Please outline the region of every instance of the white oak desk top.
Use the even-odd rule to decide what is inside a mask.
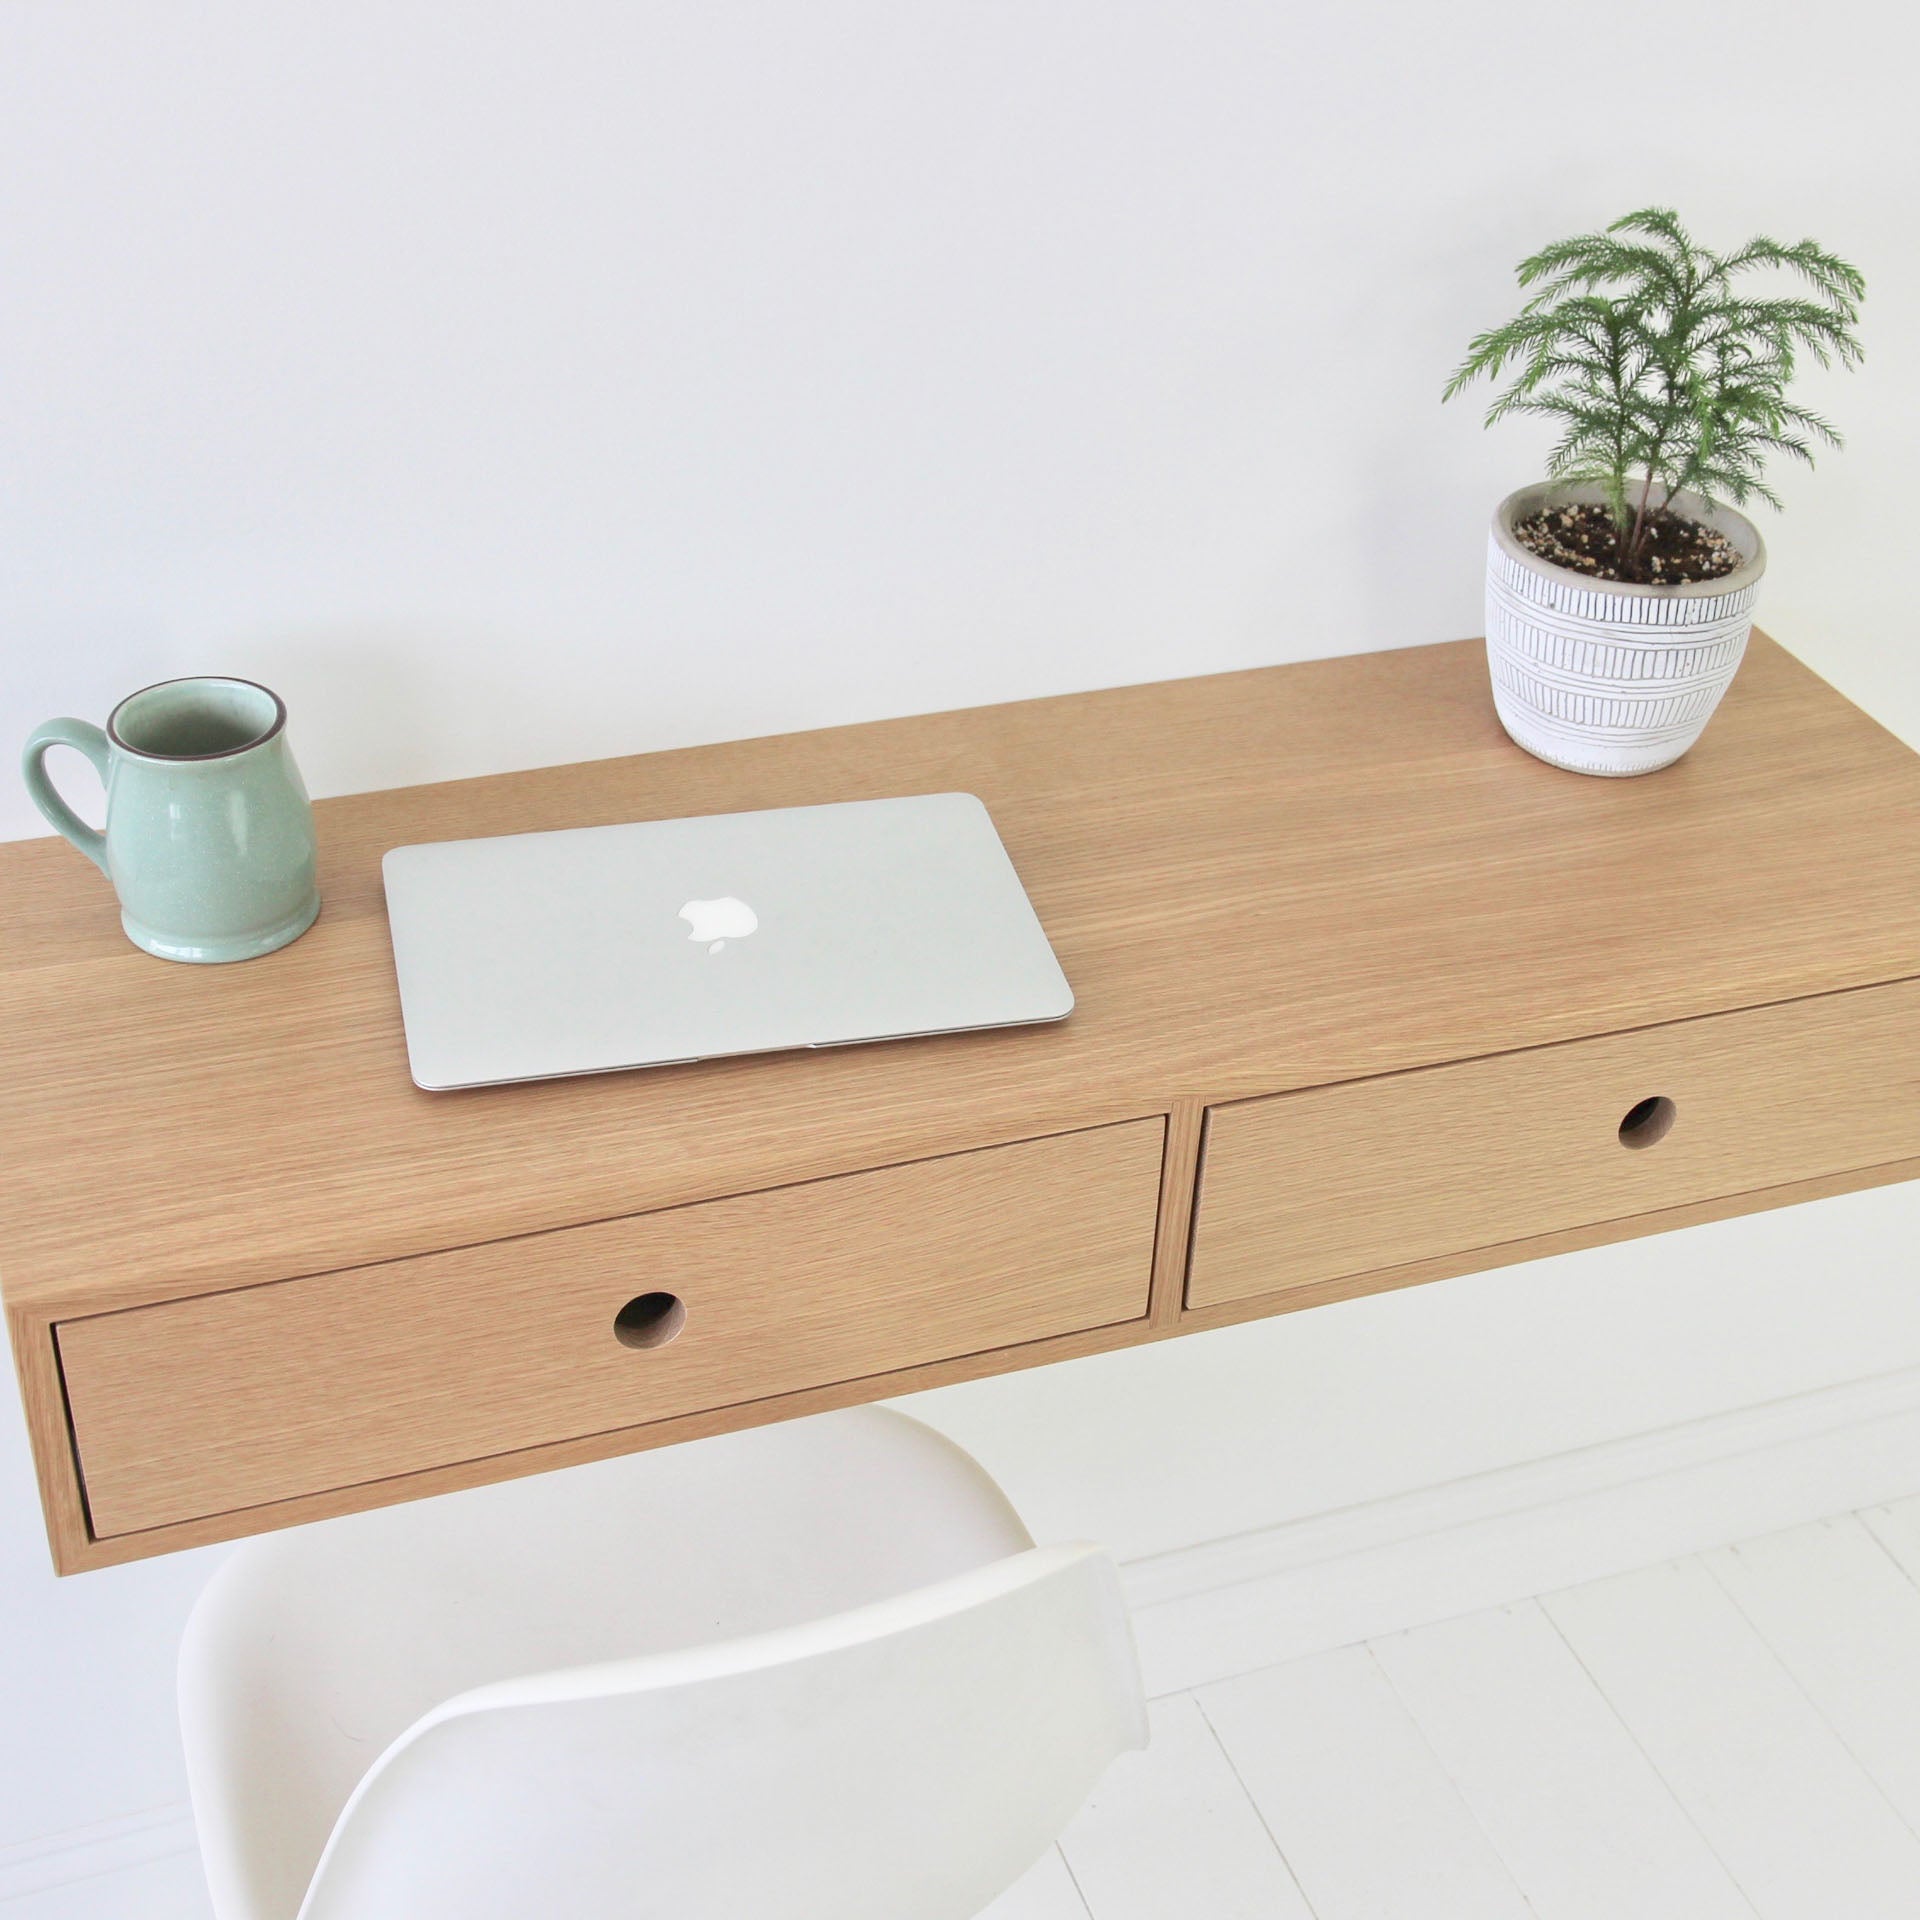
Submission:
[[[1498,730],[1478,641],[1416,648],[343,798],[319,804],[324,913],[308,937],[262,961],[205,969],[160,963],[126,944],[100,875],[56,840],[0,846],[0,1278],[17,1349],[61,1321],[1161,1114],[1175,1116],[1167,1179],[1179,1239],[1202,1107],[1920,976],[1920,758],[1760,635],[1702,744],[1661,775],[1619,782],[1573,777],[1527,758]],[[408,1079],[378,872],[386,848],[411,841],[949,789],[977,792],[989,806],[1079,998],[1065,1025],[443,1094],[420,1093]]]
[[[92,1310],[613,1215],[1127,1115],[1182,1092],[1220,1100],[1427,1064],[1920,973],[1920,760],[1776,646],[1761,639],[1698,749],[1663,776],[1615,782],[1569,776],[1526,758],[1497,729],[1477,643],[1405,650],[323,801],[323,919],[302,942],[256,963],[201,969],[155,962],[126,944],[101,877],[57,840],[0,847],[1,1279],[13,1303]],[[378,874],[387,846],[419,840],[945,789],[977,791],[990,807],[1079,998],[1066,1025],[451,1094],[420,1093],[409,1082]]]

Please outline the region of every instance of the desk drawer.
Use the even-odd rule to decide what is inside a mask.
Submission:
[[[100,1538],[463,1461],[1141,1317],[1146,1311],[1165,1128],[1153,1118],[563,1230],[62,1323],[58,1343],[93,1531]]]
[[[1920,1155],[1920,982],[1905,982],[1212,1108],[1209,1112],[1187,1299],[1194,1308],[1232,1302],[1540,1235]]]

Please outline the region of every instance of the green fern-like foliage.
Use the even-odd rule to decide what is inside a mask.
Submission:
[[[1862,357],[1855,331],[1866,283],[1858,270],[1808,239],[1790,246],[1762,236],[1722,255],[1695,244],[1671,209],[1651,208],[1628,214],[1604,230],[1551,244],[1519,264],[1520,287],[1538,289],[1511,322],[1478,335],[1444,393],[1449,399],[1477,379],[1513,375],[1486,415],[1488,425],[1515,413],[1553,418],[1562,431],[1548,463],[1551,478],[1598,483],[1618,530],[1623,573],[1635,577],[1649,520],[1684,489],[1714,500],[1780,502],[1763,477],[1768,456],[1780,453],[1812,465],[1814,444],[1838,447],[1841,437],[1829,422],[1787,398],[1799,355],[1853,367]],[[1758,270],[1800,283],[1783,294],[1755,298],[1738,285]]]

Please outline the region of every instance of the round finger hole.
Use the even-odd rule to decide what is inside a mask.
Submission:
[[[622,1345],[632,1348],[650,1349],[666,1345],[677,1337],[685,1325],[686,1309],[683,1301],[672,1292],[656,1291],[637,1296],[626,1303],[615,1317],[614,1334]]]
[[[1653,1146],[1666,1137],[1677,1118],[1677,1109],[1670,1097],[1652,1096],[1638,1102],[1628,1110],[1619,1125],[1618,1136],[1622,1145],[1631,1149],[1642,1149]]]

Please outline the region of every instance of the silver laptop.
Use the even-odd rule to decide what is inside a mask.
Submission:
[[[385,854],[383,870],[412,1078],[432,1090],[1063,1019],[1074,998],[985,806],[973,795],[951,793],[404,846]]]

